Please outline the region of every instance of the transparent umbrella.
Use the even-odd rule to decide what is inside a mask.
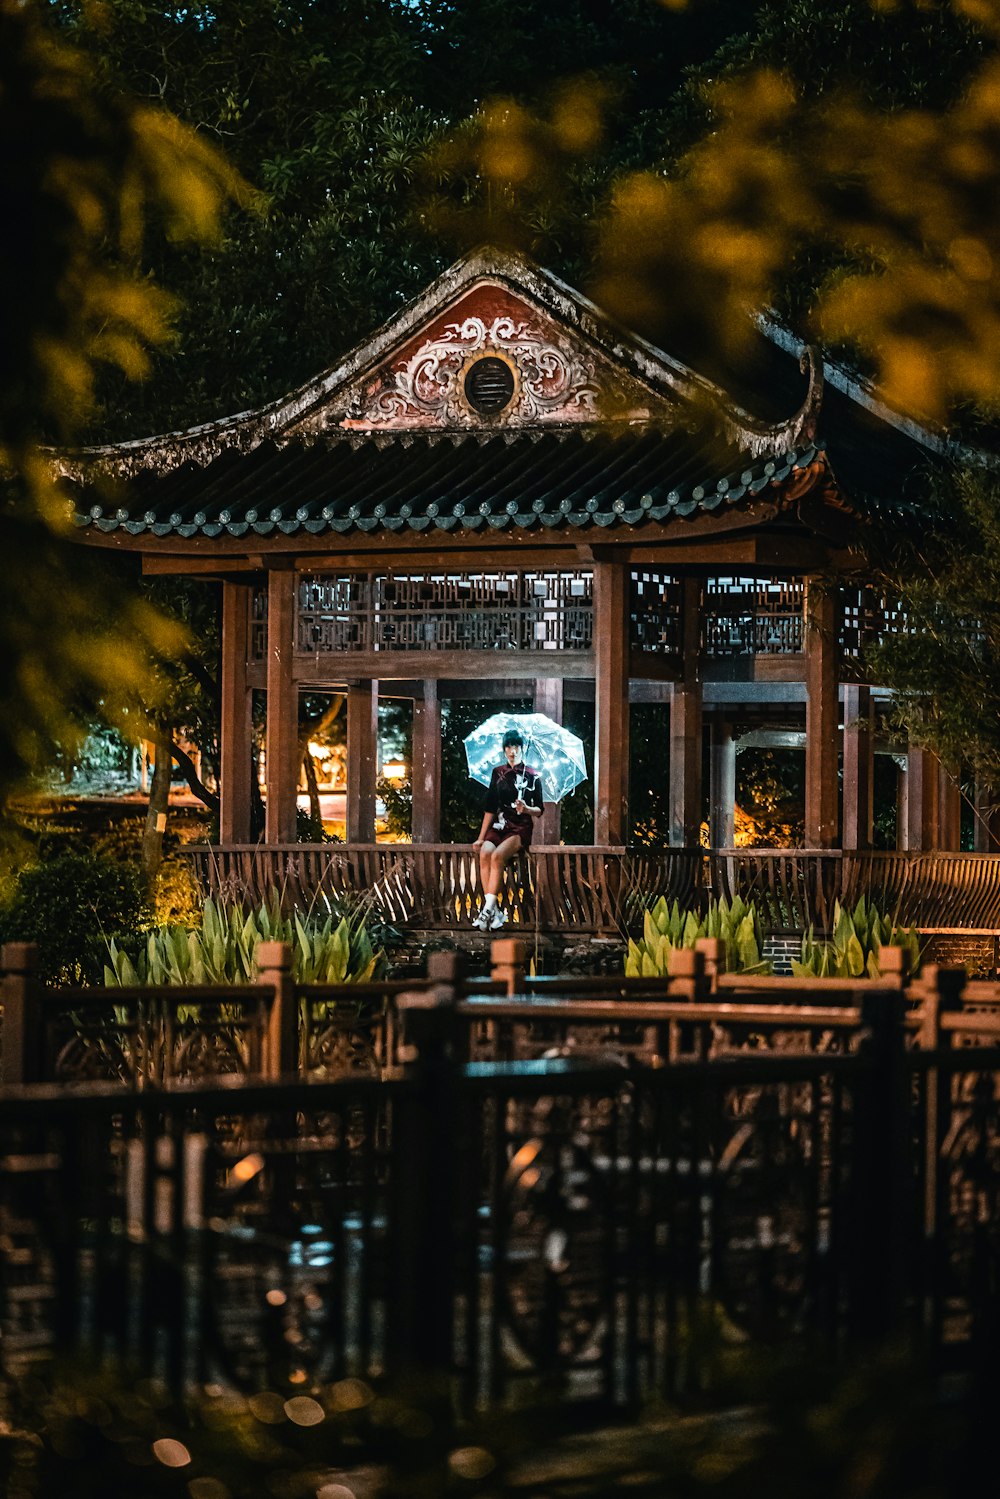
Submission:
[[[470,777],[489,787],[493,768],[504,762],[502,742],[505,734],[512,729],[519,730],[524,739],[523,760],[541,774],[543,798],[547,802],[559,801],[587,778],[584,745],[579,738],[541,713],[498,713],[491,716],[466,737],[464,743]]]

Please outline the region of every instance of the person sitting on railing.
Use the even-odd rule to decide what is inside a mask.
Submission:
[[[534,822],[544,811],[541,778],[537,770],[523,763],[523,739],[519,730],[511,729],[503,737],[505,763],[494,768],[487,793],[485,810],[481,828],[473,847],[479,853],[481,881],[485,896],[483,906],[472,925],[480,930],[498,931],[507,921],[507,914],[498,907],[497,899],[505,866],[514,855],[530,846]]]

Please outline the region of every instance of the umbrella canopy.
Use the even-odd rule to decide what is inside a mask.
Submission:
[[[502,743],[505,734],[513,728],[523,735],[523,760],[540,773],[545,802],[559,801],[587,778],[584,745],[579,738],[541,713],[498,713],[491,716],[465,738],[464,744],[470,776],[489,787],[493,768],[504,762]]]

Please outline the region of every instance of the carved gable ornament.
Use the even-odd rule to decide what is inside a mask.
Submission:
[[[384,363],[358,381],[336,424],[358,430],[494,429],[594,423],[612,420],[643,421],[662,411],[665,403],[577,333],[501,284],[483,282],[472,287]]]

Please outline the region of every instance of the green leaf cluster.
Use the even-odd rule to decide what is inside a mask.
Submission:
[[[670,905],[662,895],[654,905],[644,911],[643,936],[639,941],[630,938],[625,959],[626,977],[656,977],[669,975],[670,954],[677,948],[693,949],[700,938],[719,938],[725,942],[727,970],[735,972],[764,974],[770,972],[770,964],[761,957],[762,933],[755,904],[745,902],[737,895],[730,905],[724,897],[710,901],[705,913],[689,908],[681,908],[677,900]]]
[[[257,978],[257,953],[260,943],[274,941],[289,943],[293,953],[293,974],[296,982],[324,984],[363,983],[378,977],[385,965],[384,952],[374,951],[362,913],[351,915],[330,911],[324,916],[296,911],[286,916],[275,895],[253,910],[238,902],[223,903],[206,898],[199,928],[181,924],[160,926],[148,932],[142,947],[133,956],[113,938],[108,940],[104,980],[109,987],[142,985],[245,984]]]
[[[812,924],[803,936],[800,960],[791,962],[793,976],[799,978],[881,978],[879,955],[882,947],[890,945],[903,948],[907,957],[907,971],[916,972],[920,961],[920,939],[916,928],[900,928],[862,894],[852,912],[842,908],[838,900],[835,904],[832,934],[829,940],[816,940]]]
[[[40,976],[48,983],[99,983],[107,944],[116,940],[126,944],[139,941],[151,918],[147,888],[138,863],[105,855],[66,851],[47,854],[41,864],[21,870],[0,917],[0,942],[21,941],[37,944]]]

